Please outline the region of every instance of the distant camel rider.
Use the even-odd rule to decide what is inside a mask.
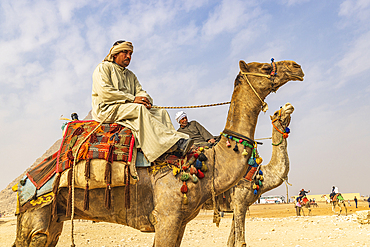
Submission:
[[[153,100],[142,88],[136,76],[133,72],[126,68],[130,63],[133,52],[133,46],[131,42],[123,41],[116,41],[105,58],[96,68],[93,74],[92,99],[92,115],[93,119],[100,122],[104,120],[107,124],[115,122],[131,129],[135,137],[135,146],[141,149],[150,162],[154,161],[159,157],[166,152],[179,152],[183,155],[189,150],[193,143],[186,134],[180,133],[175,130],[168,114],[164,109],[152,109]]]
[[[338,187],[334,186],[333,185],[332,190],[330,195],[330,199],[333,200],[334,196],[338,194],[339,192],[339,191]]]
[[[216,141],[213,135],[209,132],[200,124],[196,121],[194,120],[189,122],[187,116],[187,114],[183,111],[181,111],[176,113],[176,120],[180,125],[179,129],[176,131],[181,132],[187,134],[190,138],[194,140],[194,145],[195,147],[206,146],[212,146]]]
[[[310,190],[306,191],[304,189],[300,189],[302,190],[299,192],[299,196],[298,199],[299,197],[302,201],[302,198],[306,196],[306,194],[310,192]]]

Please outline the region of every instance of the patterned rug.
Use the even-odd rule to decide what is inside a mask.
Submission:
[[[72,121],[66,127],[61,146],[58,152],[47,158],[34,168],[27,173],[27,176],[39,190],[56,172],[61,172],[71,167],[74,161],[75,155],[79,147],[76,163],[82,160],[100,159],[104,159],[111,162],[116,161],[120,161],[127,162],[129,158],[130,146],[130,141],[133,136],[131,130],[115,123],[111,124],[102,124],[85,142],[84,139],[100,124],[95,121]]]

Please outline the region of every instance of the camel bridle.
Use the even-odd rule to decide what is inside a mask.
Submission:
[[[276,144],[272,143],[272,145],[277,146],[281,144],[283,140],[284,139],[288,138],[290,131],[290,129],[286,126],[284,126],[281,120],[281,114],[282,108],[281,110],[280,108],[278,117],[276,119],[272,120],[272,124],[275,129],[280,133],[281,133],[281,138],[280,142]],[[281,130],[273,123],[278,122],[283,130]]]
[[[275,78],[277,74],[277,68],[273,58],[271,60],[272,71],[269,75],[260,73],[246,72],[244,72],[240,70],[240,72],[243,76],[243,77],[248,83],[251,88],[262,104],[262,111],[265,113],[268,109],[268,104],[262,100],[258,93],[257,93],[255,89],[250,82],[247,76],[248,75],[264,77],[271,80],[271,86],[270,91],[272,92],[276,92],[277,89],[275,84],[274,81]]]

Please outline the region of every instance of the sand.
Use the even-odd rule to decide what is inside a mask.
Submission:
[[[356,210],[353,204],[348,208],[348,216],[337,216],[332,214],[330,205],[322,203],[312,209],[312,216],[295,216],[294,204],[274,204],[252,205],[246,220],[246,239],[248,246],[292,246],[296,247],[315,246],[370,246],[370,224],[360,225],[356,220],[356,211],[369,210],[367,202],[359,202],[359,206]],[[98,247],[116,247],[120,246],[131,247],[139,247],[152,246],[155,233],[142,233],[137,230],[121,225],[106,223],[93,223],[89,221],[81,221],[75,220],[75,243],[77,247],[93,246]],[[199,215],[187,225],[186,231],[181,246],[203,247],[208,246],[226,246],[232,218],[232,213],[225,213],[218,228],[212,221],[212,211],[202,211]],[[14,216],[0,218],[0,246],[11,246],[15,238],[16,220]],[[71,246],[71,222],[66,222],[57,247]]]

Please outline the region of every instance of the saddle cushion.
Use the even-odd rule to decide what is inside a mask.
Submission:
[[[94,159],[90,161],[90,168],[89,189],[106,188],[105,175],[105,169],[107,161],[103,159]],[[125,176],[127,175],[125,172],[125,162],[116,161],[111,163],[111,182],[110,186],[112,187],[125,186]],[[84,175],[85,169],[86,159],[78,163],[75,167],[75,180],[74,184],[75,188],[85,189],[86,185],[86,179]],[[61,174],[59,187],[68,187],[68,169]],[[138,180],[131,177],[130,180],[130,184],[135,184]]]

